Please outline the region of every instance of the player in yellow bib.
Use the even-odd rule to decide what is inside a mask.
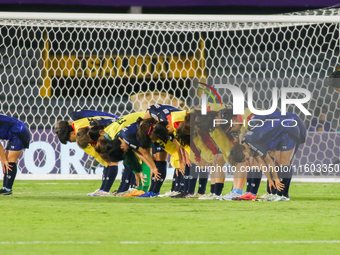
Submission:
[[[96,120],[103,125],[109,125],[116,120],[119,116],[108,113],[98,111],[94,110],[82,110],[71,113],[70,116],[73,121],[66,121],[62,120],[57,122],[55,126],[55,131],[57,136],[62,144],[66,144],[68,142],[76,142],[77,136],[80,130],[80,134],[83,128],[90,126],[91,121]],[[109,191],[116,177],[117,173],[117,165],[114,164],[110,166],[101,158],[95,150],[93,146],[87,146],[84,148],[82,148],[87,154],[93,157],[100,163],[105,166],[104,167],[101,187],[94,192],[87,195],[91,196],[105,196],[109,195]]]

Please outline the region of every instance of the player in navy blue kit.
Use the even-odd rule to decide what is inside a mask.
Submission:
[[[180,111],[180,109],[170,105],[156,104],[149,106],[143,119],[139,119],[140,125],[137,135],[137,138],[143,148],[150,148],[152,145],[152,155],[154,159],[156,165],[160,174],[160,178],[156,181],[153,176],[152,179],[150,190],[140,197],[152,197],[157,196],[159,192],[166,177],[167,167],[167,153],[159,143],[152,143],[149,135],[147,135],[151,127],[158,122],[167,121],[167,117],[171,112]]]
[[[149,166],[151,170],[151,174],[156,176],[157,179],[159,174],[157,167],[152,158],[149,151],[148,150],[141,147],[137,139],[137,132],[139,125],[138,121],[122,129],[117,135],[115,139],[120,141],[120,146],[123,151],[126,152],[130,149],[137,153],[138,157],[139,157]]]
[[[290,199],[288,194],[290,183],[292,177],[291,160],[300,144],[305,142],[306,128],[303,122],[296,114],[288,113],[284,116],[281,116],[281,112],[276,111],[273,113],[266,116],[254,115],[250,120],[252,125],[248,125],[248,131],[245,135],[242,141],[242,144],[234,146],[230,153],[229,158],[232,165],[236,165],[236,163],[241,163],[249,160],[252,165],[268,166],[274,178],[274,183],[271,178],[268,171],[264,171],[269,181],[269,189],[276,187],[278,198],[276,201],[285,201]],[[275,171],[275,165],[273,160],[270,156],[270,152],[272,152],[275,151],[275,159],[279,168],[279,176]]]
[[[149,148],[152,144],[150,136],[146,133],[150,133],[153,128],[158,129],[160,129],[159,132],[161,133],[163,127],[164,134],[168,132],[165,125],[160,125],[168,120],[168,117],[172,112],[181,111],[181,110],[175,107],[170,105],[155,104],[150,106],[147,110],[145,115],[143,119],[139,119],[140,125],[139,129],[138,130],[137,138],[140,144],[143,148]],[[155,125],[160,123],[156,128]]]
[[[31,139],[31,134],[29,130],[23,121],[15,119],[15,118],[3,115],[0,115],[0,139],[7,140],[6,152],[0,142],[0,158],[2,165],[4,175],[3,182],[3,187],[0,191],[0,195],[12,195],[12,188],[17,172],[17,161],[22,152],[25,148],[29,148],[29,144]]]

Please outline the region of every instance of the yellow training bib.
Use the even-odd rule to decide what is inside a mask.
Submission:
[[[143,118],[145,114],[145,112],[139,112],[135,113],[129,114],[118,119],[110,125],[103,130],[113,139],[115,138],[115,137],[123,128],[128,126],[136,122],[139,117]]]

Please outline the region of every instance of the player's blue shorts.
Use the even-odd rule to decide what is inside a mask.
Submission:
[[[298,125],[288,131],[290,132],[285,133],[282,135],[279,143],[276,149],[282,151],[287,151],[291,150],[295,148],[295,152],[298,147],[301,144],[305,142],[306,130],[305,126],[303,122],[300,118],[296,118],[297,124]]]
[[[20,151],[26,148],[29,148],[29,144],[31,139],[31,134],[28,128],[26,126],[25,129],[23,132],[17,133],[9,140],[8,141],[6,148],[6,150],[15,151]]]
[[[160,144],[158,143],[153,143],[152,146],[152,154],[161,153],[159,152],[164,152],[164,150]]]
[[[286,134],[283,134],[279,143],[278,144],[276,149],[280,151],[289,151],[293,149],[298,145],[297,142],[290,137],[289,134],[285,133]]]

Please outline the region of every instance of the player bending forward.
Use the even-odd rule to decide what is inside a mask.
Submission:
[[[66,144],[68,142],[75,142],[83,137],[88,138],[86,128],[91,125],[91,121],[96,121],[101,124],[107,126],[118,119],[119,117],[110,113],[107,113],[94,110],[79,110],[70,114],[70,116],[73,121],[74,122],[61,120],[57,122],[55,126],[55,131],[57,136],[62,144]],[[90,196],[105,196],[110,195],[109,191],[116,177],[117,173],[117,166],[115,165],[109,166],[106,161],[100,158],[100,157],[93,147],[89,143],[84,146],[80,146],[82,143],[77,143],[88,155],[92,156],[100,163],[104,166],[102,181],[102,184],[100,188],[93,192],[88,194]],[[84,142],[84,139],[81,140]]]
[[[0,191],[0,195],[12,195],[12,188],[17,172],[17,161],[22,152],[25,148],[29,148],[29,143],[31,139],[31,135],[29,129],[26,127],[24,122],[8,116],[0,115],[0,139],[7,140],[6,152],[0,142],[0,158],[2,165],[4,175],[3,180],[3,187]]]
[[[247,162],[251,165],[268,166],[267,169],[262,168],[269,181],[269,187],[273,193],[273,188],[277,188],[277,198],[273,201],[285,201],[289,200],[289,188],[292,176],[291,161],[297,150],[300,144],[305,142],[306,128],[303,122],[296,114],[288,113],[284,116],[281,116],[281,112],[277,111],[267,116],[254,115],[251,119],[253,119],[252,127],[249,127],[247,132],[244,137],[241,144],[234,146],[230,153],[229,158],[232,165],[240,164]],[[275,160],[280,169],[278,173],[275,172],[275,164],[270,155],[271,151],[275,151]],[[272,180],[269,173],[268,167],[274,178],[274,183]],[[282,125],[282,121],[284,121],[284,126]],[[277,120],[279,121],[273,121],[273,119]]]

